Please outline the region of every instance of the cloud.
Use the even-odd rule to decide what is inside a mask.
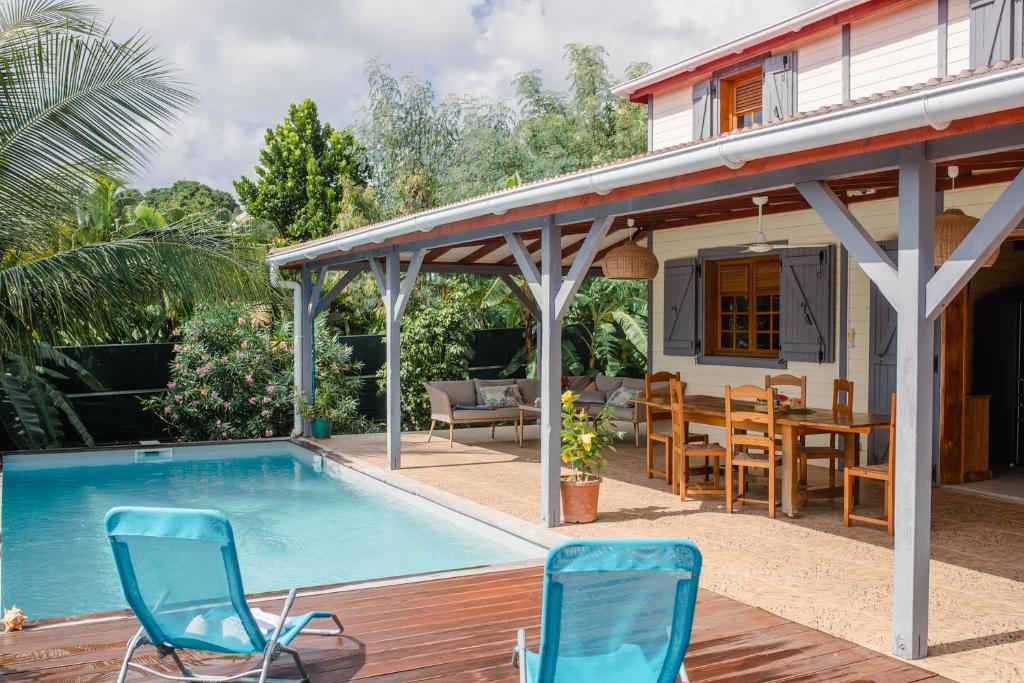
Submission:
[[[659,67],[759,28],[816,4],[816,0],[719,0],[711,4],[677,0],[634,0],[627,2],[584,0],[313,0],[282,2],[275,0],[100,0],[99,6],[114,23],[114,35],[123,36],[139,30],[147,34],[196,91],[199,101],[169,136],[135,184],[141,188],[166,185],[180,178],[195,179],[229,191],[236,178],[253,172],[264,130],[282,120],[289,104],[309,96],[319,104],[322,117],[340,128],[357,122],[366,92],[364,69],[368,60],[379,57],[400,73],[413,73],[430,80],[439,91],[502,99],[512,96],[511,79],[522,71],[540,68],[549,87],[563,87],[566,72],[562,57],[566,43],[602,44],[608,51],[611,71],[619,77],[630,62],[645,61]]]

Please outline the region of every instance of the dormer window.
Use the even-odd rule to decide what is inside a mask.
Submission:
[[[729,78],[723,78],[720,82],[720,133],[747,127],[762,122],[762,112],[763,98],[762,94],[763,76],[761,67],[757,67]]]

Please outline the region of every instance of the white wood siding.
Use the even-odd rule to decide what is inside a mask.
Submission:
[[[949,74],[957,74],[966,69],[970,69],[970,29],[970,13],[969,0],[948,0],[947,29],[947,68]]]
[[[692,85],[687,85],[676,90],[655,94],[653,100],[653,134],[652,149],[659,149],[692,141],[693,136],[692,107]]]
[[[797,111],[802,112],[812,111],[821,107],[842,102],[842,41],[840,31],[828,35],[798,46],[797,67],[798,71],[797,84]]]
[[[817,407],[830,406],[833,380],[838,377],[838,362],[824,364],[789,362],[787,371],[699,364],[695,357],[665,355],[663,351],[663,316],[664,290],[663,267],[654,281],[651,323],[655,370],[679,371],[687,386],[686,393],[722,396],[726,385],[761,384],[765,374],[783,372],[808,376],[808,404]],[[852,346],[839,336],[838,321],[840,263],[838,257],[836,267],[837,344],[847,344],[849,378],[855,382],[855,409],[866,412],[868,403],[870,317],[870,282],[854,260],[850,260],[848,326],[853,338]],[[745,244],[756,236],[756,219],[741,219],[699,226],[657,231],[654,238],[654,251],[662,264],[671,259],[693,257],[702,249]],[[814,212],[807,211],[765,216],[765,231],[771,240],[786,239],[789,244],[832,243],[839,244],[832,232],[823,224]],[[873,238],[879,240],[896,239],[898,230],[897,199],[853,204],[850,209]],[[1006,185],[961,190],[946,194],[947,206],[955,206],[974,216],[982,217]],[[699,431],[708,431],[716,438],[722,438],[722,434],[701,426]]]
[[[852,23],[851,28],[851,95],[854,99],[925,81],[938,75],[937,0],[928,0],[870,21]]]

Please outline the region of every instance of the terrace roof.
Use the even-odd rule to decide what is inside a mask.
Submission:
[[[749,192],[711,195],[648,210],[623,208],[630,198],[712,182],[718,179],[747,177],[812,161],[822,161],[1024,121],[1024,110],[994,107],[986,113],[932,126],[910,125],[886,134],[871,135],[870,121],[884,108],[920,101],[927,117],[927,98],[998,79],[1009,79],[1024,92],[1024,59],[1017,59],[807,112],[698,141],[691,142],[469,198],[448,205],[272,251],[268,261],[285,269],[342,257],[365,258],[384,249],[403,250],[426,238],[446,236],[446,243],[432,247],[425,259],[426,264],[457,266],[512,266],[514,260],[501,234],[485,235],[478,228],[516,224],[532,252],[540,247],[529,221],[552,213],[561,212],[563,263],[571,263],[589,226],[589,219],[572,220],[573,209],[616,203],[615,220],[601,244],[596,263],[614,245],[628,238],[627,216],[636,218],[638,227],[648,231],[741,218],[757,214],[749,197],[755,194],[769,195],[768,214],[809,208],[790,182],[766,185]],[[894,196],[898,177],[894,165],[860,171],[854,166],[828,184],[849,203]],[[854,134],[831,145],[817,145],[809,134],[806,145],[788,145],[789,153],[737,159],[730,156],[740,143],[752,141],[771,150],[773,138],[790,140],[817,123],[832,123],[842,120],[855,132],[861,118],[866,134]],[[1008,181],[1024,166],[1020,151],[1008,150],[977,157],[948,159],[943,164],[957,163],[962,171],[959,187]],[[611,174],[634,176],[641,181],[602,185]],[[657,174],[667,163],[675,163],[674,169]],[[949,181],[941,171],[938,190]],[[545,200],[524,201],[527,193]],[[696,160],[687,172],[689,157]],[[715,156],[708,164],[709,150]]]

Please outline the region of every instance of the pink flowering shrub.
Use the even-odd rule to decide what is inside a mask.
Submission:
[[[232,305],[200,307],[191,320],[182,325],[175,346],[168,391],[158,397],[144,400],[144,404],[165,422],[169,433],[180,440],[191,441],[262,438],[288,436],[293,426],[293,362],[290,323],[274,325],[261,316],[244,315],[244,307]],[[318,386],[325,386],[341,398],[335,427],[337,431],[367,429],[356,412],[360,365],[351,359],[351,347],[343,345],[318,324],[315,351]]]

